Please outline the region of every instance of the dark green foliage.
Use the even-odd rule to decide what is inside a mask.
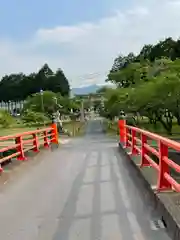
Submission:
[[[39,123],[48,122],[49,119],[42,113],[38,112],[34,112],[30,110],[28,110],[25,112],[24,113],[22,117],[22,120],[26,123]]]
[[[4,127],[9,127],[14,121],[13,117],[10,115],[8,111],[4,110],[0,110],[0,125]]]
[[[63,96],[68,96],[69,94],[70,89],[68,81],[63,72],[60,68],[55,73],[51,70],[47,64],[46,64],[36,73],[31,73],[30,75],[26,75],[22,73],[16,74],[12,74],[4,76],[1,80],[0,85],[0,101],[7,101],[11,100],[12,101],[23,100],[34,93],[40,92],[41,89],[45,90],[44,91],[48,90],[56,93],[60,93]]]
[[[126,56],[122,56],[122,55],[115,59],[113,66],[108,76],[108,80],[116,84],[117,89],[109,91],[106,94],[107,102],[105,106],[105,110],[104,115],[110,119],[113,119],[120,116],[120,112],[123,111],[126,113],[126,118],[130,113],[131,117],[128,119],[128,123],[132,125],[138,125],[141,117],[145,116],[151,125],[156,126],[159,124],[164,128],[167,133],[171,135],[174,120],[180,127],[180,40],[175,41],[171,38],[168,38],[163,41],[161,41],[154,45],[145,45],[137,56],[132,55],[131,53]]]

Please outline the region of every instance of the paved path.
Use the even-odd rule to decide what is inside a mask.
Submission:
[[[43,161],[37,158],[35,164],[21,176],[15,177],[0,189],[0,239],[5,240],[109,240],[169,240],[161,222],[159,222],[159,230],[153,222],[154,218],[143,199],[139,190],[131,177],[130,173],[127,169],[118,151],[117,142],[106,138],[102,133],[102,128],[99,121],[88,123],[87,130],[87,135],[83,138],[75,139],[67,144],[62,146],[57,150],[40,155],[39,158],[43,156]]]

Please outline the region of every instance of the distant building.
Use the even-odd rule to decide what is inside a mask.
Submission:
[[[11,101],[5,102],[1,101],[3,102],[0,102],[0,109],[4,109],[8,111],[13,114],[15,113],[19,113],[23,108],[25,102],[23,101],[19,101],[15,102]]]

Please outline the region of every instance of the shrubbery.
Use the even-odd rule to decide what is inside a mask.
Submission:
[[[1,108],[0,113],[0,125],[4,127],[8,127],[14,123],[14,119],[13,118],[7,110],[2,110]]]
[[[49,122],[50,120],[49,118],[42,113],[38,112],[30,111],[32,110],[28,110],[26,111],[25,111],[22,117],[22,120],[26,123],[33,124],[31,123],[37,124],[41,124],[45,122]]]

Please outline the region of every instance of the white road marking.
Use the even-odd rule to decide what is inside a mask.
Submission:
[[[161,221],[159,218],[158,223],[161,229],[165,228],[165,227],[162,221]]]
[[[150,220],[150,226],[151,230],[156,231],[157,229],[157,228],[154,222]]]
[[[154,220],[150,220],[150,226],[153,231],[156,231],[160,229],[164,229],[165,227],[163,223],[160,219],[156,220],[152,221]]]
[[[66,144],[70,142],[72,140],[70,139],[59,139],[59,143],[62,144]]]

